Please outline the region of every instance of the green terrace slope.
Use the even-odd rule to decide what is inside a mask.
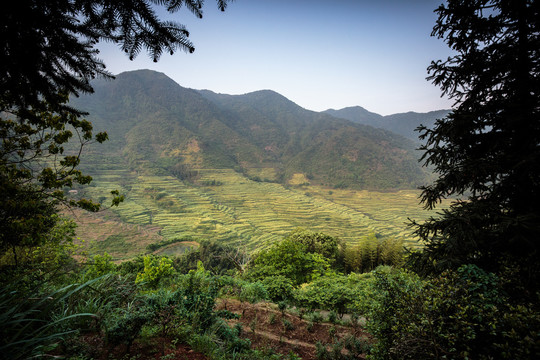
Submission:
[[[97,199],[107,190],[116,188],[127,194],[126,201],[113,211],[123,222],[147,228],[159,229],[159,234],[166,240],[190,237],[197,240],[210,239],[237,246],[245,246],[250,249],[266,248],[299,226],[339,237],[352,245],[362,237],[374,233],[379,236],[401,238],[410,246],[416,246],[417,242],[406,226],[407,218],[425,219],[427,214],[418,203],[418,190],[403,190],[395,192],[381,192],[340,189],[331,190],[317,186],[284,186],[280,184],[253,181],[230,169],[200,169],[200,183],[209,185],[194,185],[184,182],[173,176],[142,175],[119,169],[98,171],[94,176],[94,186],[85,190],[85,194]],[[145,249],[127,241],[125,247],[112,253],[117,258],[128,258]],[[96,238],[98,244],[95,249],[104,249],[98,243],[107,239]]]
[[[90,150],[96,153],[115,154],[127,159],[129,168],[147,174],[168,174],[184,180],[197,180],[198,169],[205,168],[233,169],[253,177],[263,174],[267,180],[282,183],[292,182],[300,176],[308,182],[331,187],[347,187],[359,189],[398,189],[413,188],[425,181],[426,173],[418,164],[413,142],[393,133],[304,109],[275,92],[262,91],[236,96],[215,94],[209,91],[197,91],[181,87],[163,74],[147,70],[141,70],[119,74],[115,81],[95,81],[95,94],[72,100],[74,105],[89,112],[96,129],[108,131],[111,139],[107,145]]]

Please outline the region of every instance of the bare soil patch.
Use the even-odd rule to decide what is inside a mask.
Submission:
[[[95,360],[127,359],[131,359],[136,356],[136,360],[160,360],[164,358],[171,360],[209,360],[209,358],[203,354],[195,351],[185,344],[176,343],[169,338],[156,337],[146,341],[136,340],[132,345],[128,354],[126,345],[111,345],[106,343],[102,335],[94,333],[83,335],[80,339],[81,343],[87,348],[83,350]]]
[[[119,237],[111,244],[107,244],[106,251],[116,260],[131,258],[139,253],[145,252],[147,245],[161,241],[163,238],[158,232],[162,229],[157,226],[145,225],[141,225],[126,223],[110,210],[101,211],[97,213],[93,213],[75,208],[64,211],[65,215],[73,219],[77,224],[76,233],[77,241],[90,253],[102,253],[100,245],[112,236]]]
[[[231,299],[220,299],[217,309],[228,310],[240,316],[239,320],[230,320],[229,325],[234,326],[240,322],[243,328],[242,337],[251,339],[253,348],[270,348],[279,353],[285,355],[294,352],[304,360],[316,359],[316,343],[319,342],[327,346],[352,335],[357,338],[370,339],[369,335],[359,326],[346,326],[328,323],[315,323],[287,312],[282,313],[274,304],[268,303],[250,304]],[[365,355],[360,355],[358,359],[364,359]]]

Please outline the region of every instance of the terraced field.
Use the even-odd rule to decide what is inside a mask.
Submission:
[[[339,237],[352,244],[362,237],[372,232],[385,237],[399,237],[412,247],[418,244],[405,224],[408,218],[423,219],[429,215],[418,204],[418,191],[380,192],[327,189],[315,186],[287,187],[279,184],[253,181],[229,169],[200,169],[199,184],[212,184],[212,186],[196,186],[184,183],[173,176],[158,176],[138,175],[125,170],[108,169],[93,173],[94,186],[87,189],[87,194],[96,199],[112,189],[118,189],[126,195],[126,201],[113,211],[124,222],[145,227],[158,228],[161,236],[167,240],[189,236],[199,240],[210,239],[237,246],[245,246],[250,249],[262,249],[279,240],[298,226]],[[126,252],[140,252],[140,247],[131,246]],[[168,251],[175,250],[168,247]]]

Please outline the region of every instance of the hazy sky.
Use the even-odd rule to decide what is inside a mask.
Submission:
[[[143,52],[132,62],[112,44],[102,44],[100,58],[106,63],[108,70],[115,74],[125,71],[145,68],[163,72],[182,86],[197,89],[208,89],[219,93],[240,94],[263,89],[270,89],[278,92],[304,108],[319,111],[359,105],[370,111],[384,115],[409,111],[425,112],[450,107],[451,101],[440,97],[440,89],[428,82],[426,69],[433,59],[446,59],[450,52],[443,41],[430,36],[437,15],[433,12],[443,0],[235,0],[224,13],[217,10],[216,1],[206,0],[203,19],[197,19],[184,8],[173,17],[187,27],[196,50],[193,54],[178,52],[172,56],[164,54],[158,63],[154,63]]]

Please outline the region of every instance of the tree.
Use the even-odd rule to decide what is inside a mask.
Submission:
[[[19,109],[10,115],[20,115],[13,118],[5,111],[6,117],[0,117],[0,134],[2,138],[0,145],[0,191],[2,198],[0,209],[0,251],[11,249],[13,253],[14,264],[18,266],[17,245],[32,246],[40,245],[48,238],[47,234],[56,225],[56,205],[62,201],[90,210],[97,210],[99,206],[85,199],[67,201],[63,189],[77,184],[88,184],[92,178],[84,175],[76,168],[80,160],[80,152],[85,144],[95,140],[102,143],[107,137],[103,132],[93,137],[91,124],[68,110],[59,108],[67,101],[66,96],[58,107],[43,101],[37,103],[30,109]],[[80,141],[80,146],[76,154],[67,154],[63,151],[66,144],[73,135],[75,131]],[[117,204],[122,200],[117,191],[113,191],[113,204]]]
[[[426,272],[439,271],[469,263],[476,264],[489,271],[497,271],[511,264],[519,269],[522,278],[537,286],[539,271],[537,260],[540,246],[540,117],[540,2],[532,0],[450,0],[436,10],[439,16],[432,34],[444,40],[455,53],[445,61],[434,61],[428,69],[430,81],[441,87],[444,94],[455,100],[454,110],[445,118],[438,120],[433,129],[420,126],[421,138],[427,141],[421,148],[425,165],[432,165],[439,176],[433,184],[422,188],[421,202],[430,210],[442,199],[451,195],[462,198],[454,202],[449,209],[421,224],[413,222],[417,234],[427,243],[422,252],[412,257],[418,268]]]
[[[113,78],[99,58],[95,45],[100,41],[114,42],[133,60],[144,48],[155,62],[165,52],[172,54],[177,50],[194,51],[194,46],[188,39],[189,33],[184,26],[175,22],[161,20],[157,14],[160,6],[170,13],[176,13],[183,5],[198,17],[202,17],[202,0],[133,0],[129,1],[95,0],[24,0],[11,3],[1,2],[2,21],[0,25],[0,133],[2,139],[0,146],[0,238],[0,251],[13,250],[16,262],[15,246],[38,244],[40,236],[55,227],[50,215],[56,213],[58,202],[65,202],[95,211],[99,209],[99,205],[89,200],[67,201],[63,189],[78,184],[88,184],[92,178],[82,174],[77,168],[83,146],[93,141],[101,142],[107,139],[106,133],[92,134],[92,124],[82,118],[83,113],[67,104],[69,97],[93,91],[89,81],[97,77]],[[229,0],[216,0],[220,9],[224,11]],[[122,199],[116,191],[111,205],[117,205]],[[78,147],[68,146],[68,142],[74,138],[79,140]]]
[[[293,287],[310,281],[324,274],[330,270],[330,266],[329,261],[320,254],[307,252],[307,246],[299,242],[287,238],[275,244],[268,249],[255,255],[249,266],[247,274],[247,278],[254,281],[261,280],[271,276],[284,276],[292,281]]]
[[[93,47],[100,41],[116,42],[131,60],[136,57],[144,47],[154,61],[158,61],[164,50],[172,54],[179,49],[194,52],[194,46],[188,39],[189,33],[183,25],[175,22],[161,20],[157,14],[157,7],[164,7],[168,13],[176,13],[183,5],[197,17],[202,18],[202,0],[135,0],[125,1],[103,0],[25,0],[1,5],[2,12],[0,61],[3,65],[0,71],[0,86],[3,90],[2,99],[5,103],[1,106],[25,108],[30,107],[44,99],[51,104],[59,104],[61,94],[75,94],[93,91],[88,81],[98,76],[112,76],[105,70],[105,66],[97,57],[97,50]],[[224,11],[229,0],[217,0],[219,8]]]
[[[359,239],[358,243],[352,246],[345,247],[344,256],[345,267],[346,271],[359,273],[372,271],[380,265],[385,265],[398,266],[402,264],[405,253],[402,240],[391,238],[385,238],[381,239],[377,238],[375,234],[372,233]]]
[[[143,272],[138,273],[135,282],[138,283],[144,283],[149,287],[155,289],[159,284],[163,280],[171,277],[174,273],[173,263],[172,260],[166,257],[157,257],[150,255],[148,255],[143,257],[144,264],[144,268]]]
[[[311,253],[318,253],[331,261],[333,265],[337,261],[342,260],[343,242],[339,239],[323,233],[313,232],[302,228],[298,228],[287,235],[286,239],[300,243],[306,246],[306,252]]]

